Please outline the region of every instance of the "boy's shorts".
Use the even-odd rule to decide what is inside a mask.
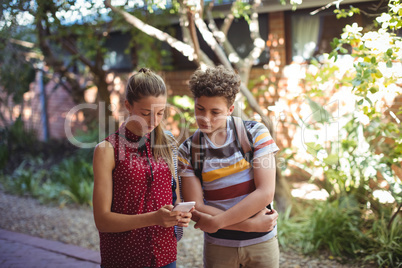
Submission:
[[[277,236],[275,236],[267,241],[253,245],[242,247],[230,247],[215,245],[205,241],[204,248],[204,268],[245,268],[249,267],[256,268],[254,267],[263,268],[279,268],[279,248]]]

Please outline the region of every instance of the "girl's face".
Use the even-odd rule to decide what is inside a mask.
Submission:
[[[141,136],[151,132],[153,129],[159,125],[163,118],[166,107],[167,96],[161,95],[157,97],[152,96],[144,97],[140,100],[131,104],[126,100],[125,102],[125,106],[128,111],[130,115],[127,123],[132,125],[132,129],[136,135]]]
[[[202,96],[195,99],[195,114],[197,123],[200,130],[201,131],[206,134],[211,134],[218,130],[226,127],[226,121],[227,117],[232,113],[234,109],[234,105],[228,107],[227,103],[226,98],[221,96],[211,97]]]

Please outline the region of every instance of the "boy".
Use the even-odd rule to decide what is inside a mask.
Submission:
[[[192,157],[191,147],[196,145],[191,136],[180,146],[179,159],[180,176],[182,177],[182,193],[185,201],[196,201],[196,210],[193,214],[193,219],[197,222],[194,228],[199,228],[205,232],[204,249],[204,266],[216,268],[225,267],[279,267],[279,251],[276,233],[276,225],[277,213],[273,210],[271,215],[265,215],[270,211],[265,207],[273,201],[275,189],[275,160],[274,155],[278,149],[266,127],[260,123],[248,120],[244,124],[254,148],[253,152],[254,156],[250,163],[244,159],[241,149],[236,144],[234,126],[231,115],[234,109],[234,100],[240,88],[240,79],[238,75],[220,66],[215,68],[209,68],[204,71],[199,69],[193,74],[190,80],[190,88],[195,98],[195,115],[199,130],[200,143],[198,145],[203,154],[201,175],[195,176],[195,169],[197,157]]]

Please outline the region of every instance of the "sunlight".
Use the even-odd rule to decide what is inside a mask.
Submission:
[[[378,199],[380,203],[393,203],[395,202],[395,198],[391,195],[389,191],[380,190],[376,190],[373,192],[373,196]]]

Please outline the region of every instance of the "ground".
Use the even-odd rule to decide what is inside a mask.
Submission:
[[[61,208],[57,206],[40,204],[37,200],[27,197],[20,197],[7,194],[0,190],[0,228],[27,234],[51,240],[54,240],[83,247],[94,250],[99,250],[99,241],[98,234],[93,219],[91,207],[68,206]],[[177,266],[182,268],[186,267],[190,268],[202,267],[202,255],[203,245],[202,232],[191,226],[185,230],[183,239],[178,244],[178,257]],[[331,258],[327,253],[320,256],[304,256],[293,251],[287,251],[281,250],[280,267],[362,267],[357,265],[341,264]],[[280,228],[280,222],[277,227]]]

